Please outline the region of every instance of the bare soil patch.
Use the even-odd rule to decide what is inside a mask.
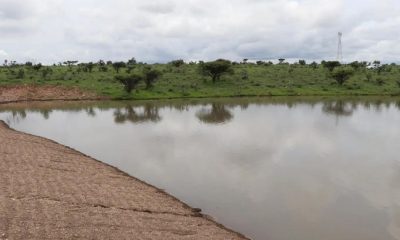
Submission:
[[[27,101],[37,101],[60,100],[93,100],[106,99],[105,97],[101,97],[94,93],[85,91],[75,87],[67,87],[51,85],[19,85],[17,86],[4,86],[0,87],[0,103],[16,102]]]

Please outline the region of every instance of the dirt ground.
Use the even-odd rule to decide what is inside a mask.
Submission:
[[[124,173],[115,168],[100,162],[74,150],[49,140],[12,130],[4,122],[0,122],[0,239],[102,239],[246,239],[243,236],[227,229],[199,213],[199,210],[190,207],[164,192]]]
[[[23,101],[33,101],[56,100],[91,100],[104,99],[104,97],[100,97],[93,93],[83,91],[77,88],[70,88],[59,86],[54,86],[48,85],[44,86],[24,85],[19,85],[17,86],[6,86],[0,87],[0,103],[14,102]]]

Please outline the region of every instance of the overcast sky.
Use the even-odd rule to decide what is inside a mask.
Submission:
[[[141,61],[154,62],[163,62],[180,58],[187,60],[210,60],[218,58],[227,58],[237,61],[244,58],[255,59],[274,59],[279,58],[317,60],[332,60],[336,59],[337,43],[337,31],[343,31],[343,54],[345,60],[382,60],[386,62],[400,62],[400,0],[151,0],[0,0],[0,61],[7,59],[11,60],[50,63],[68,60],[90,61],[105,60],[126,60],[133,57]]]

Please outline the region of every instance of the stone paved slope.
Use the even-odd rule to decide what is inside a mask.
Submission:
[[[0,239],[134,239],[246,239],[241,236],[208,219],[178,200],[162,191],[128,175],[112,167],[86,156],[76,151],[46,139],[22,133],[9,129],[7,125],[0,121]]]

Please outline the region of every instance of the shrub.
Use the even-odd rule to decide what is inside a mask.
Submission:
[[[227,73],[231,73],[233,72],[231,64],[231,62],[227,60],[222,59],[218,59],[218,60],[210,62],[208,62],[200,64],[200,72],[204,75],[209,76],[213,79],[211,80],[215,83],[218,79],[219,80],[222,75]]]
[[[321,64],[331,72],[335,69],[334,68],[341,66],[341,63],[337,61],[322,61]]]
[[[144,71],[144,78],[147,90],[148,89],[152,87],[154,82],[162,75],[160,71],[154,69],[150,69],[146,68]]]
[[[376,79],[376,84],[380,86],[384,85],[385,81],[383,80],[385,79],[379,78]]]
[[[332,73],[332,76],[336,81],[339,85],[343,85],[343,83],[349,79],[354,73],[354,72],[353,68],[349,67],[337,67],[339,68],[335,68]]]
[[[135,89],[139,82],[143,80],[143,76],[138,74],[131,74],[133,75],[125,76],[116,76],[116,80],[117,80],[123,85],[125,90],[127,93],[131,93],[132,90]]]
[[[168,64],[170,64],[175,67],[177,68],[185,64],[184,61],[185,60],[179,59],[177,60],[172,61]]]
[[[18,79],[23,79],[25,75],[25,73],[24,69],[20,68],[22,69],[19,69],[17,76]]]

